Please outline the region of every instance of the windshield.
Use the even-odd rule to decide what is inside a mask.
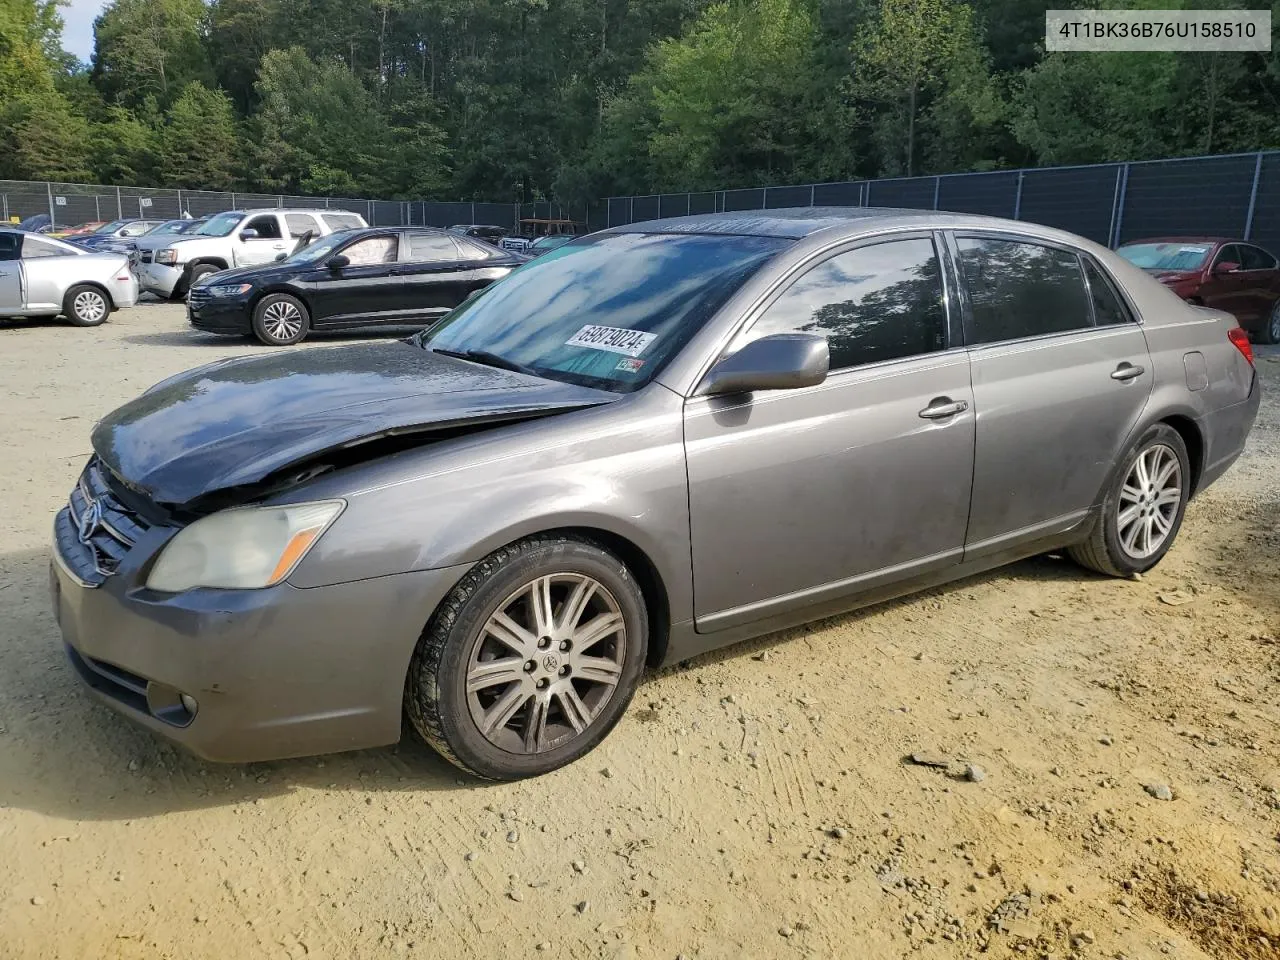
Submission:
[[[1153,270],[1194,270],[1201,267],[1213,246],[1213,243],[1198,243],[1162,242],[1160,243],[1140,243],[1121,246],[1116,252],[1138,267]]]
[[[243,214],[236,212],[229,212],[213,216],[197,230],[193,231],[192,235],[219,237],[228,236],[243,219]]]
[[[449,314],[442,322],[414,339],[428,349],[487,354],[544,377],[617,392],[632,392],[651,380],[751,274],[794,241],[749,236],[624,233],[590,238],[561,248],[523,266]]]
[[[92,231],[95,234],[101,234],[112,233],[116,230],[122,227],[131,221],[125,220],[118,220],[104,224]]]
[[[305,247],[286,258],[285,262],[292,264],[305,264],[317,262],[324,259],[330,255],[339,247],[351,239],[357,230],[342,230],[329,235]]]

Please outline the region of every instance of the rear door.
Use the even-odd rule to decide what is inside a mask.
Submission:
[[[1257,329],[1269,318],[1274,304],[1280,292],[1277,282],[1277,259],[1266,251],[1252,244],[1236,244],[1241,256],[1241,268],[1245,279],[1244,283],[1242,311],[1246,311],[1252,328]]]
[[[767,618],[959,563],[963,550],[973,466],[974,420],[968,358],[950,321],[941,264],[934,236],[926,233],[858,243],[829,255],[804,270],[751,320],[726,352],[731,353],[757,337],[795,331],[826,334],[831,350],[831,371],[825,382],[814,387],[721,397],[691,397],[686,406],[685,423],[697,629],[707,632]]]
[[[274,261],[279,254],[288,251],[290,247],[282,227],[281,218],[275,213],[254,216],[241,226],[237,232],[233,256],[236,266],[247,266],[267,264]],[[255,231],[256,236],[246,238],[245,233],[249,230]]]
[[[68,274],[76,270],[76,262],[80,255],[67,252],[60,244],[32,235],[27,235],[23,238],[21,251],[24,279],[24,292],[27,309],[56,311],[61,310],[64,292],[69,288]]]
[[[949,237],[964,288],[966,341],[969,345],[977,419],[972,501],[965,558],[1001,551],[1060,533],[1080,521],[1099,497],[1114,465],[1125,450],[1154,383],[1143,330],[1109,278],[1091,258],[1035,238],[984,232]]]
[[[399,251],[399,235],[395,231],[358,238],[334,253],[348,258],[348,264],[340,268],[319,267],[312,297],[314,305],[314,322],[318,326],[379,324],[403,318],[403,281],[394,273]]]
[[[469,295],[468,275],[474,264],[463,257],[463,247],[471,248],[467,240],[456,240],[445,233],[407,230],[404,235],[401,257],[396,269],[403,282],[401,292],[404,314],[416,320],[428,320],[446,313]],[[472,254],[470,260],[477,258]]]
[[[1238,244],[1223,244],[1212,259],[1206,279],[1200,289],[1200,299],[1206,307],[1227,311],[1242,320],[1241,313],[1249,314],[1249,309],[1245,292],[1248,281],[1241,268],[1243,256]],[[1234,265],[1230,272],[1225,272],[1228,265]]]

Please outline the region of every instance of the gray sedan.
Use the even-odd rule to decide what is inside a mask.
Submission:
[[[134,305],[138,296],[138,285],[125,255],[116,253],[93,253],[56,239],[16,230],[0,230],[0,317],[53,317],[62,314],[75,326],[96,326],[106,321],[111,311]]]
[[[1191,306],[1109,250],[1062,231],[979,217],[903,211],[819,208],[714,215],[638,224],[583,237],[520,268],[412,339],[226,360],[164,381],[102,420],[93,435],[94,454],[54,527],[53,601],[72,664],[96,695],[122,713],[212,759],[248,761],[380,745],[400,737],[402,717],[447,759],[478,776],[506,780],[550,771],[585,754],[618,722],[645,668],[1061,548],[1090,570],[1123,577],[1155,566],[1173,544],[1189,499],[1217,479],[1240,454],[1260,403],[1249,340],[1230,315]]]

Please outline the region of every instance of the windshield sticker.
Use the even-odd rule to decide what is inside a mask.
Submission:
[[[639,372],[644,366],[647,361],[631,357],[627,357],[619,361],[615,369],[620,372],[635,373]]]
[[[1179,253],[1187,253],[1202,254],[1207,252],[1208,247],[1192,246],[1183,246],[1179,248]]]
[[[638,357],[656,339],[657,335],[641,331],[597,325],[585,325],[567,341],[565,345],[582,347],[604,351],[631,357]]]

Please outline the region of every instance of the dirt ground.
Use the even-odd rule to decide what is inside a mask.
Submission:
[[[1051,557],[709,655],[648,679],[625,720],[594,755],[551,776],[510,786],[474,783],[411,741],[395,748],[247,767],[210,765],[187,756],[88,700],[64,658],[46,598],[49,527],[88,453],[93,420],[161,378],[199,363],[258,348],[191,332],[177,307],[143,303],[99,329],[0,324],[0,367],[0,909],[0,958],[460,957],[673,958],[811,957],[1280,958],[1280,351],[1259,351],[1268,394],[1246,455],[1221,482],[1192,504],[1175,550],[1141,581],[1107,581]],[[913,751],[939,755],[949,768],[906,763]]]

